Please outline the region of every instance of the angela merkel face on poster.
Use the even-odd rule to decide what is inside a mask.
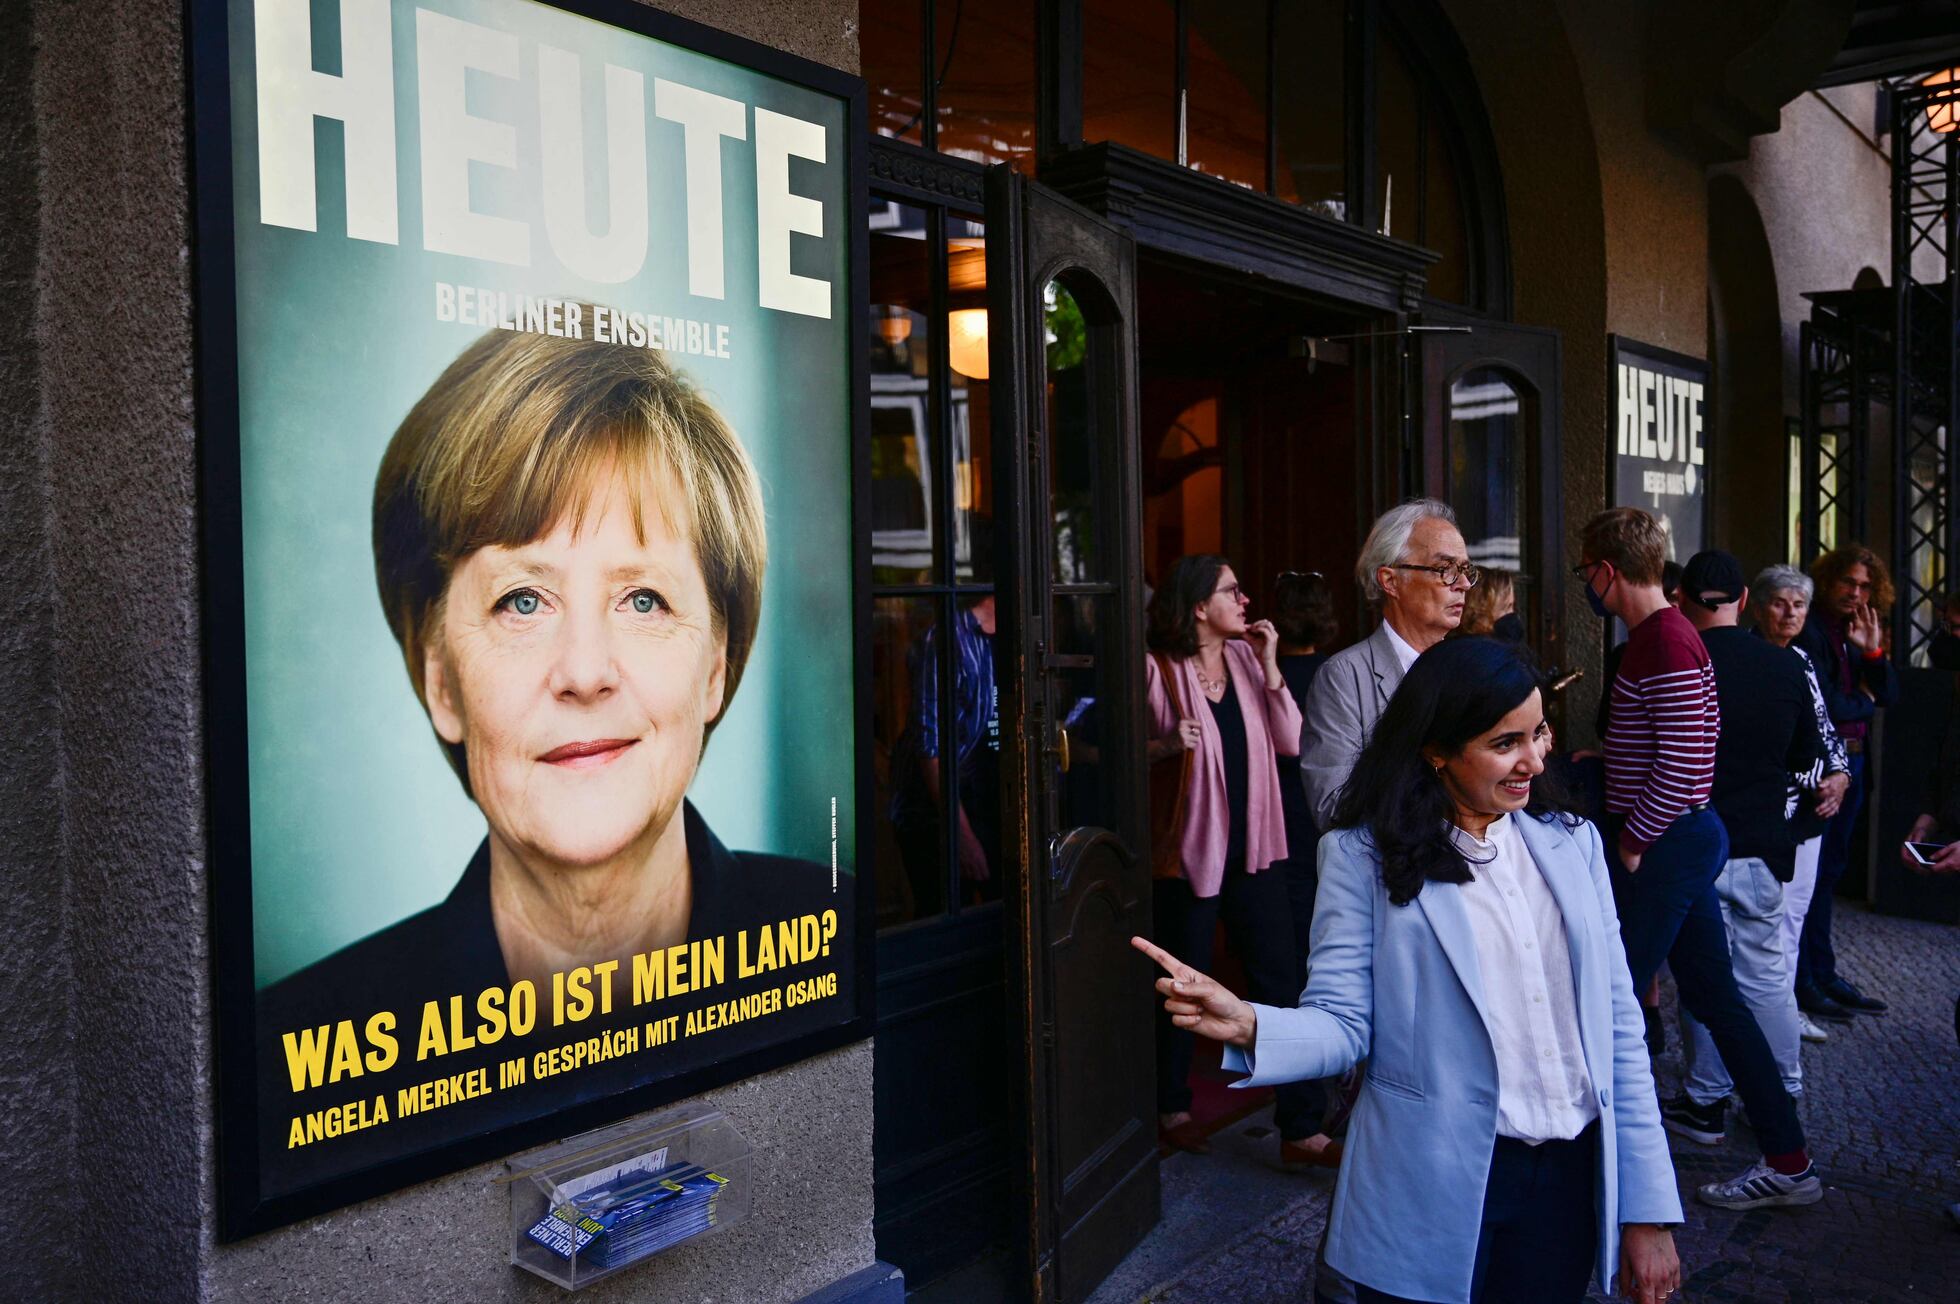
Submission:
[[[724,420],[659,353],[616,344],[493,332],[457,359],[404,420],[384,456],[375,491],[374,538],[378,586],[408,672],[452,765],[486,820],[490,914],[510,977],[539,979],[568,967],[674,944],[687,936],[693,894],[683,804],[709,735],[735,693],[754,638],[767,551],[757,475]]]

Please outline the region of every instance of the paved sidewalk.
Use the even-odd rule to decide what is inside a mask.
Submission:
[[[1740,1171],[1757,1158],[1752,1136],[1733,1119],[1726,1144],[1707,1148],[1671,1136],[1689,1223],[1677,1234],[1688,1301],[1960,1301],[1960,1230],[1948,1221],[1943,1208],[1960,1193],[1960,1055],[1953,1028],[1954,998],[1960,991],[1960,929],[1878,916],[1841,902],[1836,919],[1841,963],[1848,976],[1891,1002],[1891,1014],[1831,1027],[1830,1042],[1805,1046],[1806,1097],[1801,1114],[1828,1188],[1823,1202],[1805,1209],[1740,1213],[1711,1209],[1693,1200],[1694,1185]],[[1166,1219],[1094,1296],[1091,1304],[1194,1304],[1198,1301],[1286,1304],[1309,1300],[1316,1252],[1331,1195],[1331,1181],[1276,1172],[1270,1111],[1238,1125],[1231,1143],[1206,1156],[1179,1155],[1164,1164]],[[1662,1095],[1677,1091],[1681,1070],[1677,1029],[1670,1020],[1668,1054],[1658,1063]],[[1239,1200],[1215,1201],[1214,1193],[1256,1191],[1271,1201],[1263,1218]]]

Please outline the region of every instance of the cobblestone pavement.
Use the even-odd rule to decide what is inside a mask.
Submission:
[[[1825,1199],[1811,1208],[1738,1213],[1708,1208],[1692,1198],[1695,1185],[1739,1172],[1758,1157],[1751,1133],[1732,1118],[1726,1143],[1710,1148],[1670,1137],[1689,1222],[1677,1234],[1688,1301],[1960,1301],[1960,1230],[1947,1220],[1945,1205],[1960,1198],[1960,1059],[1953,1024],[1955,995],[1960,992],[1960,928],[1877,916],[1841,903],[1836,928],[1841,967],[1849,978],[1891,1002],[1890,1014],[1830,1027],[1830,1042],[1804,1046],[1806,1097],[1801,1109],[1812,1153],[1827,1182]],[[1121,1270],[1096,1297],[1173,1304],[1226,1300],[1262,1304],[1310,1300],[1316,1250],[1327,1213],[1329,1187],[1315,1181],[1260,1223],[1209,1244],[1193,1236],[1187,1254],[1174,1245],[1145,1245],[1163,1273],[1147,1289]],[[1662,1095],[1677,1091],[1682,1067],[1669,992],[1668,1052],[1658,1065]],[[1174,1166],[1203,1164],[1213,1157],[1179,1156],[1166,1165],[1167,1192],[1182,1181]]]

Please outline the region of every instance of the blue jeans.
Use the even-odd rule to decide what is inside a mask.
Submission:
[[[1820,848],[1815,889],[1801,933],[1796,979],[1798,989],[1822,986],[1838,978],[1831,934],[1834,893],[1848,866],[1853,829],[1865,801],[1866,756],[1862,753],[1849,756],[1849,785],[1843,803],[1826,828]]]
[[[1716,881],[1728,860],[1729,835],[1716,812],[1705,809],[1682,815],[1647,849],[1637,873],[1628,873],[1615,856],[1613,878],[1626,954],[1635,992],[1644,991],[1665,960],[1675,978],[1682,1006],[1706,1029],[1734,1081],[1767,1156],[1804,1150],[1804,1136],[1771,1048],[1739,990],[1734,973]]]

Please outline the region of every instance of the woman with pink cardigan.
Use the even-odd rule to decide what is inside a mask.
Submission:
[[[1222,918],[1231,947],[1243,965],[1252,999],[1289,1007],[1300,997],[1285,875],[1265,871],[1288,856],[1276,756],[1298,754],[1303,719],[1277,665],[1278,636],[1270,621],[1247,622],[1248,600],[1228,562],[1216,555],[1193,555],[1176,561],[1149,604],[1147,680],[1152,762],[1191,753],[1174,877],[1158,877],[1154,887],[1156,942],[1203,972],[1209,967],[1215,926]],[[1190,1119],[1192,1034],[1173,1028],[1160,1011],[1157,1061],[1160,1128],[1164,1138],[1188,1150],[1205,1148]],[[1313,1082],[1276,1088],[1282,1160],[1299,1163],[1331,1162],[1319,1130],[1322,1093]]]

